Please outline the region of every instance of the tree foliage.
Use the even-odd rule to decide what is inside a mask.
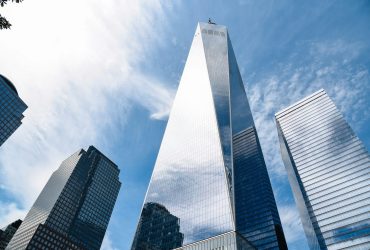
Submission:
[[[0,14],[0,29],[10,29],[11,25],[7,19]],[[0,6],[3,7],[9,2],[14,2],[19,3],[23,1],[24,0],[0,0]]]

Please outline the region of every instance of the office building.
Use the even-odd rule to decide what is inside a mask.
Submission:
[[[320,90],[276,114],[276,118],[282,157],[285,165],[307,239],[311,249],[370,249],[370,156],[363,144],[355,134],[333,102],[328,96],[324,90]]]
[[[169,118],[145,199],[144,205],[132,246],[132,250],[153,249],[228,249],[285,249],[286,245],[284,235],[263,156],[241,77],[226,27],[209,23],[199,23],[195,33],[194,38]],[[163,215],[154,212],[154,218],[148,218],[147,207],[151,204],[155,204],[163,210]],[[151,227],[142,227],[143,222],[156,221]],[[171,222],[172,230],[165,226],[167,216]]]
[[[10,241],[21,224],[22,222],[22,220],[16,220],[4,228],[2,229],[0,229],[0,250],[4,250]]]
[[[22,123],[21,120],[24,118],[23,113],[27,108],[27,106],[18,95],[18,93],[14,85],[6,78],[0,74],[0,146],[9,138]]]
[[[108,224],[121,184],[119,180],[119,169],[115,164],[95,148],[91,145],[87,151],[81,149],[62,162],[61,166],[54,172],[9,244],[7,249],[90,249],[88,250],[100,249]]]
[[[179,218],[173,215],[163,206],[157,203],[152,203],[150,202],[145,204],[142,213],[138,226],[137,234],[139,234],[135,236],[135,241],[137,241],[132,244],[137,245],[137,249],[151,249],[150,246],[158,246],[158,249],[173,249],[182,244],[183,240],[183,235],[180,231],[180,223]],[[158,233],[162,234],[164,237],[158,237]]]

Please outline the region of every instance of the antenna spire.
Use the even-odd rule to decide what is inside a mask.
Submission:
[[[214,24],[215,25],[217,23],[213,22],[212,22],[211,18],[209,18],[208,23],[210,24]]]

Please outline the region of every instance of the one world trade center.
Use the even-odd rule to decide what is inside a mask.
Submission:
[[[286,243],[269,178],[242,80],[226,27],[209,23],[199,23],[197,27],[185,67],[180,82],[154,168],[132,246],[132,250],[156,250],[179,249],[189,250],[234,249],[286,249]]]

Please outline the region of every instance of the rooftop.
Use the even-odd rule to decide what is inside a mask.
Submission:
[[[278,119],[287,114],[295,110],[301,106],[305,103],[311,101],[319,96],[326,94],[325,90],[323,89],[321,89],[317,91],[310,95],[305,97],[297,102],[283,109],[276,113],[275,112],[275,117]]]
[[[0,78],[16,93],[18,96],[18,93],[13,83],[5,77],[4,76],[0,74]]]

